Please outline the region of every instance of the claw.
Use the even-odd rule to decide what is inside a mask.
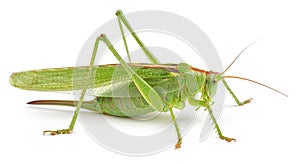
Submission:
[[[43,135],[47,134],[48,133],[53,136],[55,135],[62,134],[70,134],[72,131],[69,129],[63,129],[61,130],[55,130],[57,131],[51,130],[47,130],[43,131]]]
[[[254,98],[250,98],[246,100],[239,104],[239,106],[240,106],[250,103],[253,99]]]
[[[229,142],[233,141],[236,142],[236,139],[232,138],[228,138],[228,137],[223,136],[219,138],[221,138],[221,139],[226,141]]]
[[[181,148],[181,144],[176,143],[178,144],[175,145],[175,149],[177,149]]]
[[[57,131],[48,130],[44,130],[46,131],[43,131],[43,135],[47,134],[48,133],[51,135],[57,135],[58,134]]]
[[[180,139],[182,138],[178,139],[178,141],[176,145],[175,144],[175,149],[177,149],[181,148],[182,139]]]

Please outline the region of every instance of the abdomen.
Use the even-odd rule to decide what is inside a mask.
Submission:
[[[97,97],[96,100],[97,101],[96,110],[102,113],[111,115],[115,116],[124,117],[136,116],[146,114],[155,111],[144,99],[143,97],[123,98],[102,97],[101,97]]]

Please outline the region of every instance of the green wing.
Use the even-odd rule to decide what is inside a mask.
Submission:
[[[74,67],[56,68],[35,70],[13,73],[10,78],[10,84],[20,89],[40,91],[70,91],[81,90],[88,80],[89,95],[100,97],[109,97],[113,96],[115,97],[140,96],[139,92],[121,65],[117,64],[110,64],[106,65],[95,66],[93,79],[86,79],[86,75],[88,71],[88,67],[83,66],[81,67]],[[170,91],[178,89],[178,82],[179,72],[177,69],[177,65],[163,65],[141,64],[129,64],[133,70],[153,87],[160,88]]]

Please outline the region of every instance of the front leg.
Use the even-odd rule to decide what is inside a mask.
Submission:
[[[231,94],[238,106],[240,106],[250,103],[252,100],[252,98],[250,98],[244,101],[240,102],[236,96],[230,88],[227,83],[223,78],[222,81],[224,85],[229,92]]]

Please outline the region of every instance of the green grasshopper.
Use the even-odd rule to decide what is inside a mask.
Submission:
[[[123,29],[123,24],[128,29],[147,57],[151,64],[131,63],[126,63],[121,57],[106,36],[102,34],[96,39],[92,55],[89,66],[59,68],[35,70],[13,73],[10,78],[10,84],[16,87],[27,90],[44,91],[65,91],[82,90],[80,97],[78,101],[51,100],[42,100],[32,101],[27,104],[77,106],[70,124],[67,129],[53,130],[46,130],[43,134],[57,135],[60,134],[70,134],[73,130],[79,111],[81,107],[87,109],[109,115],[122,117],[135,116],[144,114],[155,111],[162,112],[169,112],[175,127],[178,139],[175,148],[181,148],[182,137],[173,112],[173,108],[184,109],[186,101],[198,109],[202,107],[207,110],[216,129],[220,139],[230,142],[235,140],[234,138],[224,137],[215,118],[211,107],[212,103],[212,99],[215,94],[218,83],[221,81],[239,106],[250,103],[251,99],[240,101],[226,83],[225,78],[236,78],[253,82],[271,89],[281,94],[286,95],[270,87],[252,80],[245,78],[233,76],[224,76],[224,74],[241,54],[245,49],[238,55],[225,71],[221,73],[203,70],[196,68],[184,63],[176,64],[161,64],[139,38],[120,9],[116,14],[129,61],[130,57]],[[94,66],[98,47],[100,42],[104,43],[120,63]],[[129,96],[125,96],[112,94],[114,91],[122,89],[122,84],[129,84]],[[94,99],[89,101],[83,101],[88,89],[94,89]],[[122,71],[117,76],[113,76],[116,69]],[[119,84],[111,88],[112,81]],[[201,93],[198,99],[196,97],[197,93]],[[73,75],[76,70],[76,76]]]

